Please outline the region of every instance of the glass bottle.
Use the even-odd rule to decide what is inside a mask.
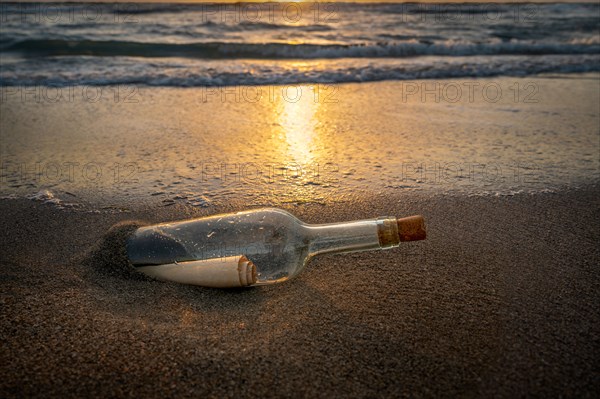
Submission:
[[[127,252],[129,260],[139,271],[161,280],[169,280],[182,283],[222,288],[265,285],[283,282],[297,275],[314,256],[327,253],[338,253],[362,251],[397,247],[401,241],[425,240],[426,234],[423,216],[415,216],[399,219],[392,217],[337,223],[312,225],[304,223],[288,212],[278,209],[266,208],[228,214],[224,214],[190,220],[142,227],[136,230],[127,242]]]

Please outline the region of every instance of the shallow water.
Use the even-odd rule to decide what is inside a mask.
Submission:
[[[377,194],[410,191],[465,195],[510,195],[521,192],[545,192],[599,182],[598,75],[568,75],[572,78],[417,81],[335,85],[269,86],[185,89],[112,86],[102,88],[97,101],[86,100],[76,86],[72,99],[52,102],[37,88],[38,101],[32,101],[36,94],[28,87],[5,98],[1,105],[2,157],[2,196],[28,196],[32,199],[76,207],[81,203],[120,207],[146,203],[168,206],[179,203],[200,207],[221,205],[237,199],[250,206],[292,203],[315,203],[350,202]],[[449,94],[458,87],[464,88],[461,97]],[[492,94],[499,89],[501,94],[493,103]],[[430,93],[437,85],[441,96]]]
[[[598,182],[599,131],[598,126],[600,49],[597,4],[343,4],[339,3],[185,4],[131,4],[1,3],[0,8],[0,139],[1,195],[25,197],[61,207],[119,210],[141,203],[208,207],[237,200],[249,205],[349,202],[405,191],[466,195],[511,195],[516,193],[546,191]]]

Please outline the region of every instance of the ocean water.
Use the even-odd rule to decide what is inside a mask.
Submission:
[[[240,201],[247,206],[365,201],[375,197],[398,198],[409,191],[448,195],[507,195],[554,192],[569,187],[597,184],[600,180],[599,139],[600,4],[371,4],[325,3],[155,4],[0,3],[0,197],[23,197],[65,208],[103,210],[127,209],[149,201],[153,205],[206,207]]]
[[[525,76],[543,73],[578,73],[600,71],[599,4],[359,4],[322,2],[317,3],[159,4],[0,3],[0,86],[49,85],[104,85],[127,84],[186,87],[244,85],[357,82],[417,79],[504,76]]]

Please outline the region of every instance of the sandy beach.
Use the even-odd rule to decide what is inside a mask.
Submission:
[[[598,252],[600,206],[598,182],[597,75],[582,75],[442,81],[486,85],[495,84],[504,89],[534,84],[539,91],[538,103],[525,103],[507,95],[497,101],[436,101],[416,95],[403,99],[406,81],[339,85],[340,102],[295,101],[224,102],[217,96],[203,103],[203,89],[141,88],[140,103],[122,103],[109,96],[95,102],[74,99],[70,102],[23,101],[19,94],[10,94],[2,103],[2,148],[1,251],[0,396],[5,397],[276,397],[593,397],[598,390]],[[114,264],[102,243],[105,233],[116,223],[132,219],[155,223],[276,205],[313,224],[385,216],[425,215],[429,239],[386,251],[318,257],[295,279],[277,286],[228,291],[149,281]],[[244,174],[239,165],[266,165],[261,174]],[[297,166],[320,165],[321,170],[297,173]],[[444,172],[431,167],[445,164]]]
[[[209,210],[182,206],[142,209],[127,214],[74,212],[25,200],[1,200],[2,250],[1,396],[10,397],[144,396],[149,397],[245,397],[280,396],[303,397],[443,396],[484,397],[544,396],[593,397],[599,388],[595,372],[598,364],[598,226],[600,204],[597,185],[558,193],[472,198],[417,194],[363,199],[351,207],[301,204],[285,208],[310,223],[368,218],[375,215],[423,213],[428,222],[429,239],[388,251],[317,258],[297,279],[277,286],[228,291],[148,281],[108,268],[92,253],[109,227],[119,221],[133,219],[154,222],[200,216]],[[212,212],[244,209],[238,203]]]
[[[1,2],[0,11],[0,398],[456,398],[596,398],[600,389],[600,269],[600,47],[598,2],[468,3],[372,1],[214,2],[82,2]],[[370,222],[308,228],[282,212],[244,213],[194,224],[174,225],[136,231],[136,242],[124,248],[132,227],[263,208],[282,208],[307,223],[318,224],[365,220]],[[400,237],[424,238],[420,217],[394,223],[394,218],[423,215],[428,239],[401,243],[398,248],[332,255],[324,251],[375,248],[395,244]],[[252,288],[218,289],[156,281],[139,271],[221,286],[256,284]],[[318,253],[306,267],[300,258]]]

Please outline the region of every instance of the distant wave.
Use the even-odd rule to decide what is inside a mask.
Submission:
[[[576,57],[565,55],[554,55],[541,57],[507,56],[474,58],[467,62],[463,57],[454,61],[432,56],[420,63],[393,61],[391,65],[380,65],[349,60],[340,64],[334,64],[321,68],[298,70],[285,65],[252,64],[244,68],[223,66],[216,69],[214,64],[190,66],[190,61],[161,61],[157,60],[139,61],[125,58],[116,65],[107,60],[84,57],[79,59],[67,58],[62,63],[51,68],[38,64],[32,69],[23,68],[23,64],[6,64],[0,74],[0,86],[26,86],[119,85],[167,86],[180,87],[205,87],[247,85],[280,85],[318,83],[330,84],[339,83],[354,83],[392,80],[445,79],[504,76],[522,77],[546,73],[583,73],[600,71],[600,55],[583,55]],[[71,73],[59,73],[55,71],[71,68]]]
[[[243,21],[235,26],[227,26],[227,29],[231,31],[261,30],[300,30],[309,32],[326,31],[330,31],[334,29],[329,26],[321,24],[313,24],[299,25],[270,23],[264,22]]]
[[[211,28],[209,29],[225,32],[240,32],[263,31],[275,31],[279,30],[292,31],[317,32],[324,32],[333,30],[330,26],[319,24],[281,24],[272,22],[248,21],[243,21],[232,25],[224,22],[209,21],[176,27],[163,24],[154,24],[148,25],[151,33],[164,34],[171,34],[187,36],[193,36],[197,35],[196,28]],[[74,28],[74,25],[65,25],[64,28]]]
[[[216,59],[311,59],[324,58],[328,59],[345,58],[399,58],[428,55],[443,56],[508,55],[592,54],[600,53],[600,44],[594,41],[590,42],[573,41],[567,43],[557,42],[503,41],[480,43],[449,41],[437,43],[428,41],[408,41],[400,43],[393,43],[346,45],[327,45],[271,43],[262,44],[254,43],[233,43],[215,42],[178,44],[170,43],[153,43],[121,41],[61,40],[33,39],[4,45],[3,51],[34,55],[55,56],[109,56],[152,57],[174,57]]]
[[[548,9],[554,12],[562,13],[577,10],[598,10],[598,4],[588,0],[580,2],[564,3],[559,2],[535,3],[524,1],[517,2],[506,0],[491,3],[484,1],[480,2],[448,3],[440,0],[439,2],[352,2],[321,3],[322,10],[332,10],[339,11],[347,9],[353,12],[357,10],[384,14],[397,13],[410,13],[415,14],[430,13],[447,14],[452,13],[485,14],[495,15],[499,12],[513,9],[517,6],[526,11],[536,11],[540,9]],[[201,11],[238,10],[243,9],[251,15],[258,10],[288,9],[292,1],[277,2],[269,1],[248,3],[244,1],[235,2],[175,3],[158,2],[154,3],[134,2],[113,3],[109,2],[88,2],[78,1],[50,2],[41,1],[21,2],[16,0],[3,2],[6,9],[10,11],[17,10],[29,10],[40,9],[40,5],[52,10],[63,10],[67,11],[80,10],[94,10],[116,14],[143,14],[183,12],[187,13]],[[317,1],[308,1],[291,5],[295,9],[299,8],[313,10]]]

